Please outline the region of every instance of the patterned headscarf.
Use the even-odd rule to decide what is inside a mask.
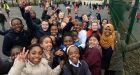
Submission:
[[[103,32],[100,38],[100,43],[103,48],[107,48],[111,47],[112,49],[113,50],[114,50],[115,42],[116,38],[114,28],[112,24],[107,24],[103,26]],[[111,34],[108,36],[105,35],[105,30],[108,26],[109,27],[111,31]]]

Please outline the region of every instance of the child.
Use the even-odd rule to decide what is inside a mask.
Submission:
[[[50,35],[53,36],[54,36],[55,42],[55,46],[60,46],[62,42],[61,35],[59,32],[58,26],[56,25],[52,25],[50,29]]]
[[[59,74],[61,70],[60,66],[59,66],[52,70],[48,64],[48,61],[46,59],[42,58],[43,51],[41,46],[40,48],[40,45],[36,44],[32,44],[34,45],[31,45],[27,51],[26,53],[25,51],[25,47],[23,50],[17,57],[14,62],[14,64],[8,74],[9,75],[57,75]]]
[[[24,26],[21,19],[19,18],[14,18],[10,21],[11,23],[10,24],[10,28],[4,37],[3,43],[3,47],[2,50],[4,55],[9,56],[10,56],[10,52],[12,51],[10,51],[12,47],[18,45],[24,47],[26,47],[30,45],[31,39],[31,38],[27,30],[24,30]]]
[[[112,73],[111,70],[109,70],[111,58],[112,58],[113,50],[115,49],[116,37],[114,27],[112,24],[105,24],[107,25],[103,26],[103,30],[102,34],[100,38],[100,44],[102,48],[102,56],[103,54],[102,61],[102,68],[105,72],[104,71],[104,75],[111,75],[109,74],[113,75],[110,73]]]
[[[12,66],[15,59],[22,49],[22,47],[20,46],[14,46],[11,50],[10,59],[4,59],[0,58],[0,75],[3,75],[8,73]]]
[[[79,55],[79,50],[76,46],[72,45],[68,47],[67,50],[68,58],[69,58],[65,65],[64,64],[64,68],[63,75],[91,75],[90,70],[89,72],[88,66],[86,62],[82,60],[79,60],[80,54]]]
[[[91,70],[92,75],[101,75],[101,58],[102,54],[101,47],[100,48],[99,43],[97,39],[93,36],[91,36],[88,41],[88,48],[87,46],[86,50],[84,54],[84,58],[87,63],[89,66],[90,72]]]
[[[70,34],[69,33],[65,33],[63,36],[63,43],[60,47],[66,54],[66,49],[71,45],[73,44],[73,40]]]
[[[61,60],[59,57],[55,57],[57,56],[53,54],[56,52],[57,52],[54,47],[52,39],[48,36],[43,36],[42,38],[41,36],[40,42],[39,40],[40,45],[43,49],[43,53],[44,51],[43,56],[43,57],[47,59],[49,63],[49,66],[53,68],[57,66]],[[63,56],[63,52],[61,51],[58,55],[60,54],[60,56]],[[47,56],[47,57],[46,58],[46,56]]]
[[[76,46],[79,47],[80,43],[81,44],[78,38],[78,32],[75,30],[71,31],[72,33],[72,38],[74,42],[72,43]]]
[[[98,21],[93,21],[91,27],[92,28],[87,31],[87,38],[91,37],[93,34],[98,40],[99,42],[100,38],[100,34],[99,29]]]

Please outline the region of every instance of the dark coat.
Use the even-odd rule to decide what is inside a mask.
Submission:
[[[4,23],[6,20],[7,22],[7,20],[4,14],[0,13],[0,23]]]
[[[63,68],[64,72],[63,70],[63,75],[91,75],[91,71],[90,73],[87,63],[84,61],[82,60],[80,61],[81,63],[79,67],[75,67],[73,66],[67,61],[65,65],[64,66],[64,70]]]
[[[12,30],[10,30],[4,37],[3,45],[2,49],[3,53],[7,56],[10,56],[10,52],[12,47],[18,45],[18,46],[27,47],[30,45],[31,38],[30,37],[28,34],[29,33],[25,30],[21,30],[23,31],[19,33],[16,33]]]
[[[49,20],[51,18],[49,14],[48,16],[47,12],[49,12],[44,10],[41,17],[42,20]]]
[[[30,14],[31,13],[25,13],[25,17],[24,15],[26,21],[27,27],[28,25],[28,28],[32,30],[34,36],[38,39],[39,39],[43,36],[46,35],[50,35],[49,30],[49,28],[47,31],[43,31],[42,27],[39,25],[38,25],[32,21]]]
[[[11,62],[7,59],[1,59],[0,57],[0,75],[3,75],[8,74],[8,73],[11,68],[13,64],[13,62]]]

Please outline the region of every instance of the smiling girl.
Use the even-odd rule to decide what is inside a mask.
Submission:
[[[27,51],[25,53],[25,47],[23,50],[17,57],[15,60],[14,64],[8,74],[9,75],[57,75],[59,74],[61,70],[60,66],[56,67],[58,68],[52,69],[51,68],[48,64],[48,61],[46,59],[42,58],[43,50],[40,46],[41,45],[36,44],[32,44],[34,45],[31,45]]]

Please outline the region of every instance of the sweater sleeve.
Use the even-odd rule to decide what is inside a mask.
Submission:
[[[9,75],[21,75],[22,71],[23,70],[25,66],[25,62],[20,62],[22,61],[15,60],[14,64],[10,70],[8,74]]]
[[[61,71],[60,65],[57,66],[57,67],[52,70],[51,75],[59,75]]]
[[[34,24],[31,18],[30,13],[25,13],[24,16],[25,14],[24,18],[25,16],[25,22],[26,20],[27,27],[33,31],[35,31],[39,29],[39,24],[38,26],[35,22]]]
[[[71,72],[65,64],[63,71],[63,75],[72,75]]]
[[[3,37],[4,33],[1,29],[0,31],[0,35],[2,35]]]
[[[46,20],[50,19],[50,17],[47,13],[47,10],[44,10],[41,17],[42,20]]]
[[[44,63],[47,69],[47,71],[48,75],[59,75],[61,71],[61,68],[59,64],[56,68],[52,69],[48,64],[48,59],[47,61],[44,57],[42,60],[44,61],[41,63]]]
[[[8,30],[4,31],[0,30],[0,35],[4,36],[5,35],[10,31]]]
[[[88,64],[84,61],[82,61],[84,66],[86,67],[84,68],[86,73],[84,74],[87,75],[91,75],[91,73],[89,69]]]
[[[23,18],[25,19],[24,13],[25,13],[24,7],[21,7],[19,6],[20,11]]]
[[[62,34],[68,31],[70,31],[73,25],[72,22],[68,22],[66,26],[62,29],[60,33]]]

